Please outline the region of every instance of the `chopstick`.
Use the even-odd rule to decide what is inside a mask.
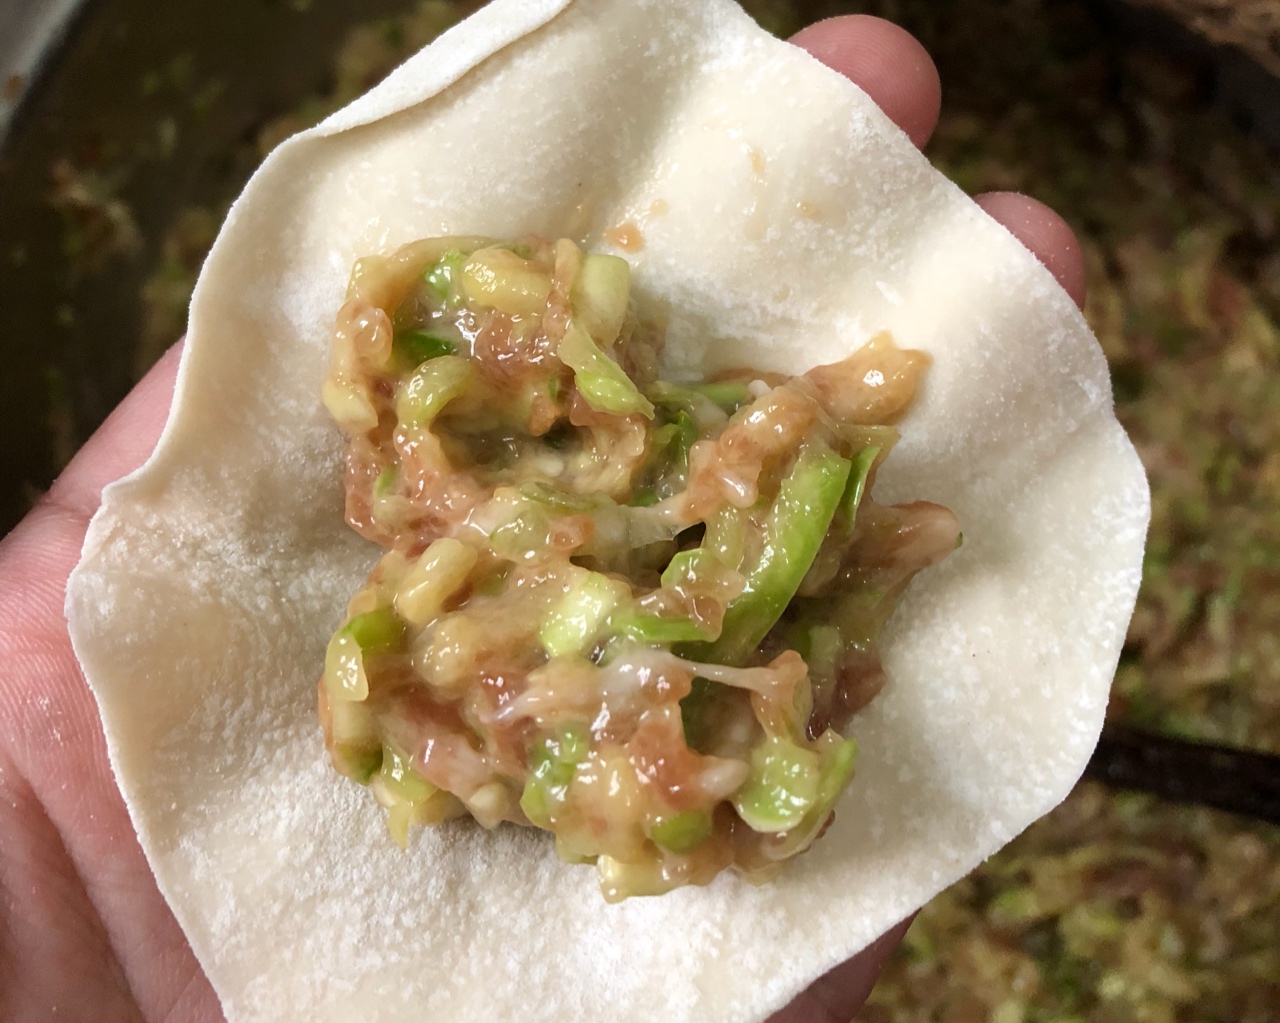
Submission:
[[[1111,787],[1146,792],[1171,801],[1198,804],[1280,825],[1280,756],[1234,747],[1189,741],[1116,725],[1107,725],[1084,774]]]

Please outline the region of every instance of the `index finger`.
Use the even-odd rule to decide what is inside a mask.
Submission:
[[[852,958],[834,967],[797,996],[791,1003],[770,1018],[765,1023],[847,1023],[851,1016],[863,1005],[892,953],[898,946],[914,918],[915,914],[896,925]]]
[[[802,30],[790,40],[857,85],[921,148],[931,136],[939,118],[941,95],[939,74],[926,49],[910,33],[888,21],[867,15],[852,15],[826,19]],[[980,206],[1019,240],[1051,272],[1076,304],[1083,308],[1085,297],[1085,271],[1080,247],[1070,226],[1058,214],[1034,199],[1014,193],[991,193],[974,197]]]
[[[938,71],[927,51],[913,35],[889,21],[868,15],[848,15],[823,20],[805,28],[792,37],[791,42],[855,83],[921,148],[928,141],[938,121],[941,99],[941,85]]]

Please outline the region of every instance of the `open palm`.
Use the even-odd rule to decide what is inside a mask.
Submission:
[[[201,1023],[223,1019],[218,1002],[150,874],[110,771],[96,708],[73,654],[63,613],[65,587],[104,485],[139,466],[152,451],[168,413],[179,356],[176,347],[159,362],[83,448],[38,507],[0,544],[0,1018],[6,1021],[89,1020]],[[940,97],[938,74],[925,50],[910,35],[888,23],[865,15],[825,20],[801,32],[793,41],[861,86],[918,145],[925,144],[937,121]],[[1083,301],[1083,266],[1073,233],[1054,213],[1028,197],[1000,193],[978,197],[981,204],[1041,259],[1079,304]],[[904,929],[904,924],[821,980],[775,1017],[772,1023],[843,1023],[857,1010]]]

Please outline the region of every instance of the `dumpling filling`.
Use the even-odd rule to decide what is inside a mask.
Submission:
[[[338,322],[324,401],[346,436],[346,521],[386,550],[328,645],[318,699],[327,747],[337,771],[373,789],[396,841],[407,845],[412,828],[467,814],[489,829],[505,821],[551,831],[562,859],[595,865],[608,901],[708,882],[727,867],[764,882],[821,835],[854,771],[856,747],[841,730],[885,685],[877,638],[911,578],[958,546],[956,516],[936,503],[879,506],[868,495],[930,360],[880,334],[847,359],[794,377],[742,369],[699,384],[666,382],[657,376],[664,335],[661,317],[634,296],[626,260],[582,251],[573,241],[529,238],[507,243],[475,238],[430,239],[357,262]]]

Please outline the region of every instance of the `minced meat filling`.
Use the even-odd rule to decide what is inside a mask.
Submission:
[[[658,379],[663,327],[632,296],[629,264],[616,256],[585,254],[571,240],[454,238],[422,241],[357,263],[338,323],[324,401],[347,436],[346,511],[350,526],[386,550],[330,642],[318,695],[327,744],[337,770],[371,787],[401,845],[413,826],[468,814],[488,828],[506,821],[550,830],[565,860],[595,863],[608,900],[707,882],[727,866],[762,881],[821,834],[854,770],[855,746],[840,730],[885,684],[875,642],[911,576],[944,557],[960,540],[955,516],[933,503],[879,506],[867,494],[929,360],[881,335],[844,360],[793,378],[741,370],[698,385]]]

